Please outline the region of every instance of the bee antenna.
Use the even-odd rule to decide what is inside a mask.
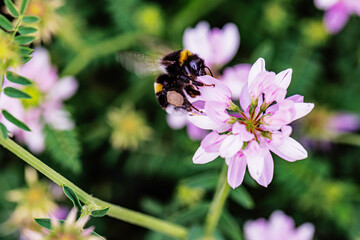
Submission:
[[[212,77],[214,77],[212,72],[210,68],[206,66],[204,67],[207,68],[209,71]]]

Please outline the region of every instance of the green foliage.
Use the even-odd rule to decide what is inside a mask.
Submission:
[[[5,139],[8,138],[8,132],[6,126],[4,124],[0,123],[0,129],[2,137],[3,138]]]
[[[19,33],[22,34],[29,34],[33,33],[37,31],[37,29],[32,27],[26,27],[23,26],[19,27]]]
[[[80,146],[78,140],[78,136],[74,130],[70,130],[62,131],[51,128],[51,126],[46,126],[44,132],[45,130],[45,142],[48,150],[53,158],[53,160],[63,168],[69,170],[74,173],[80,173],[82,166],[80,159]]]
[[[109,211],[110,207],[108,207],[103,209],[97,210],[95,210],[91,212],[91,216],[96,217],[104,217],[107,213]]]
[[[6,74],[6,78],[10,81],[17,84],[26,85],[30,85],[33,83],[30,80],[22,76],[16,74],[16,73],[9,71],[7,71]],[[26,51],[31,52],[31,50],[30,50],[25,47],[24,47]]]
[[[18,17],[19,15],[18,9],[17,8],[13,2],[11,1],[13,0],[4,0],[4,2],[7,8],[13,17]]]
[[[24,92],[20,90],[16,89],[12,87],[5,87],[7,88],[3,88],[5,89],[3,90],[6,95],[10,97],[17,98],[30,99],[31,97],[31,96]]]
[[[0,27],[4,28],[5,30],[10,31],[13,29],[13,26],[9,20],[4,16],[0,14]]]
[[[12,123],[18,127],[26,131],[31,131],[29,127],[23,122],[19,120],[8,112],[9,111],[3,110],[2,109],[2,113],[5,118]]]
[[[33,36],[28,36],[20,35],[15,37],[15,41],[17,44],[24,45],[29,44],[35,40],[35,37]]]
[[[27,15],[23,17],[22,21],[25,23],[35,23],[41,20],[40,19],[40,18],[36,16],[28,15]]]
[[[75,192],[69,187],[65,185],[61,187],[63,187],[63,190],[65,194],[72,202],[74,206],[80,210],[82,209],[82,205]]]

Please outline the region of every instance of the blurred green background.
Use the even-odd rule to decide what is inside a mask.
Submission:
[[[159,106],[153,92],[154,76],[138,76],[122,66],[117,59],[118,51],[129,50],[154,55],[164,47],[175,50],[183,48],[182,38],[185,28],[194,27],[201,19],[209,22],[212,27],[220,27],[229,22],[235,23],[239,29],[241,40],[239,51],[229,66],[241,63],[252,63],[261,56],[266,60],[267,69],[278,72],[291,66],[294,72],[288,95],[297,93],[305,96],[306,102],[315,102],[315,108],[336,112],[349,112],[360,115],[360,17],[352,16],[343,30],[335,35],[328,35],[322,25],[323,11],[316,9],[312,0],[244,0],[240,1],[220,0],[209,1],[203,0],[157,1],[133,0],[113,0],[97,1],[77,0],[67,2],[55,12],[62,21],[52,39],[41,43],[50,52],[53,65],[57,66],[60,76],[73,75],[78,79],[79,88],[75,96],[66,102],[66,109],[70,112],[77,126],[70,136],[58,136],[61,157],[72,160],[65,163],[54,157],[54,153],[48,150],[37,156],[42,160],[88,192],[104,200],[184,225],[195,230],[202,226],[217,183],[217,178],[224,160],[220,159],[205,165],[193,165],[191,158],[200,143],[189,139],[185,129],[173,130],[167,125],[166,114]],[[219,223],[218,234],[223,239],[243,239],[242,232],[244,222],[249,219],[266,218],[278,208],[294,218],[297,226],[308,221],[315,225],[315,239],[360,239],[360,176],[358,172],[360,165],[360,148],[352,145],[360,145],[357,135],[345,145],[340,140],[321,138],[328,131],[320,121],[294,124],[296,139],[306,138],[314,141],[317,136],[329,146],[320,149],[316,144],[307,147],[310,157],[306,160],[290,163],[276,157],[274,179],[268,188],[264,188],[255,183],[247,174],[243,185],[231,194]],[[25,187],[24,172],[25,163],[3,148],[0,155],[0,224],[7,220],[16,206],[7,200],[6,192],[13,189]],[[101,219],[91,219],[89,224],[95,226],[97,232],[109,239],[138,239],[157,240],[170,238],[111,218],[106,217]],[[117,133],[125,141],[130,141],[126,134],[133,135],[143,125],[148,125],[152,130],[142,130],[147,133],[136,147],[126,149],[113,146],[110,135]],[[114,127],[109,121],[109,111],[118,107],[129,117],[127,125],[119,120],[122,127]],[[16,233],[7,235],[5,231],[0,235],[0,239],[19,239]],[[59,204],[70,206],[70,202],[63,199]],[[310,133],[316,128],[316,137]],[[76,152],[71,157],[68,152]],[[325,117],[325,112],[320,117]]]

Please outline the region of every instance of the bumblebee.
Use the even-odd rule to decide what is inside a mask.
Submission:
[[[171,53],[165,56],[160,60],[160,64],[164,72],[156,78],[154,85],[155,94],[160,106],[170,114],[178,112],[191,112],[194,110],[200,112],[197,108],[193,106],[187,98],[186,93],[189,97],[193,98],[200,95],[199,87],[212,86],[215,85],[206,85],[196,79],[199,76],[207,75],[205,69],[208,69],[212,76],[211,70],[204,64],[204,60],[197,55],[192,53],[189,50],[183,49]]]

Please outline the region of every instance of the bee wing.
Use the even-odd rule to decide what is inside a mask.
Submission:
[[[121,63],[123,67],[139,76],[156,75],[162,72],[162,70],[160,66],[160,63],[159,58],[146,55],[138,52],[128,51],[122,51],[117,54],[117,61]]]

